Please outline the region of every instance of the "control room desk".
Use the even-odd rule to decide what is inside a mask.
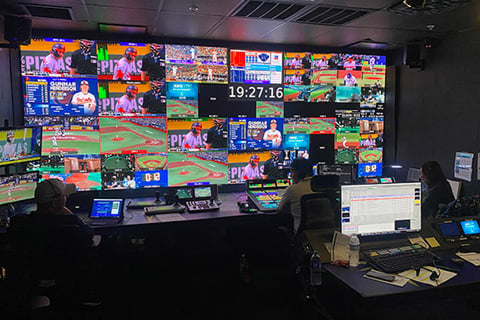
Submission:
[[[415,285],[408,283],[403,287],[398,287],[362,277],[367,273],[367,265],[361,265],[357,268],[350,269],[329,264],[324,264],[324,283],[316,289],[315,299],[326,308],[329,314],[333,315],[335,319],[404,319],[408,320],[417,319],[458,319],[468,317],[468,319],[478,319],[480,315],[480,269],[467,262],[459,267],[449,260],[456,253],[451,251],[443,251],[437,253],[442,259],[439,264],[459,271],[455,277],[437,287],[433,287],[421,284]]]
[[[128,209],[125,207],[123,220],[117,224],[101,226],[93,226],[95,233],[105,235],[119,233],[146,233],[161,230],[187,229],[192,228],[199,229],[203,226],[216,225],[226,225],[251,221],[256,224],[260,224],[266,222],[272,222],[276,216],[275,212],[240,213],[237,202],[245,200],[247,194],[243,193],[219,193],[218,198],[221,202],[220,209],[208,212],[190,213],[185,208],[185,212],[181,214],[160,214],[149,216],[145,215],[143,209]],[[126,199],[124,204],[128,204],[130,199]],[[141,199],[145,201],[150,199]],[[152,202],[155,199],[151,198]]]

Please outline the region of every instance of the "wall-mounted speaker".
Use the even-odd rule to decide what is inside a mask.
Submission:
[[[12,16],[6,16],[4,20],[4,38],[12,44],[18,45],[23,44],[29,44],[30,42],[32,27],[32,20],[28,18]]]
[[[425,65],[424,48],[423,43],[419,42],[417,43],[411,43],[407,44],[404,48],[404,64],[409,66],[411,68],[418,68],[423,69]]]

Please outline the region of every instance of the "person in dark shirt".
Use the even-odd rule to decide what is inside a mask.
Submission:
[[[225,119],[215,118],[214,121],[214,126],[208,129],[207,133],[206,146],[207,149],[227,149],[227,131],[224,126],[225,122]]]
[[[60,179],[48,179],[39,183],[35,191],[35,198],[37,205],[37,209],[34,213],[27,215],[15,215],[12,219],[9,230],[15,236],[15,231],[26,231],[30,228],[38,230],[46,229],[59,230],[63,227],[69,230],[75,230],[68,240],[71,249],[76,248],[80,249],[92,246],[94,233],[90,227],[82,222],[80,218],[65,207],[67,197],[71,194],[75,192],[76,188],[74,184],[64,184]],[[45,238],[40,239],[36,239],[28,237],[18,240],[22,241],[34,242],[33,245],[39,244],[39,242],[53,240],[48,237],[55,237],[55,235],[45,234]],[[33,231],[31,234],[43,235]]]
[[[312,57],[310,52],[305,52],[305,56],[302,59],[302,67],[305,69],[311,69]]]
[[[283,168],[282,161],[283,163],[283,155],[281,150],[273,150],[270,152],[271,156],[264,164],[263,175],[263,179],[281,179],[286,178],[286,173],[287,173]]]
[[[148,74],[149,80],[156,79],[161,79],[165,78],[165,52],[163,44],[151,43],[150,48],[151,52],[145,55],[142,59],[141,76],[141,80],[145,81]]]
[[[86,39],[83,39],[79,41],[80,43],[80,48],[72,53],[70,67],[70,74],[76,74],[97,75],[97,59],[95,45],[95,41],[90,40]]]
[[[455,200],[450,186],[438,162],[434,161],[428,161],[421,166],[421,178],[426,185],[426,190],[422,198],[422,219],[428,219],[435,218],[438,211],[449,203]]]
[[[310,85],[311,83],[311,70],[309,69],[305,69],[304,75],[303,73],[301,80],[302,78],[302,84],[305,85]]]
[[[142,114],[166,114],[166,96],[165,81],[161,80],[151,80],[151,87],[153,89],[146,92],[143,97],[143,103],[141,107],[142,109]]]

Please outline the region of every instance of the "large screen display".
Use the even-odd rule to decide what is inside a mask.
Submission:
[[[306,157],[319,164],[354,166],[360,176],[380,176],[383,159],[383,147],[386,57],[381,55],[306,51],[283,52],[279,50],[241,48],[148,42],[50,38],[32,39],[31,45],[21,45],[21,67],[26,131],[5,132],[2,162],[9,164],[29,159],[28,169],[40,171],[42,178],[54,177],[76,184],[79,190],[131,189],[204,184],[243,183],[247,180],[288,175],[288,165],[297,157]],[[9,139],[14,141],[14,148],[7,145]],[[272,170],[272,164],[281,164]]]

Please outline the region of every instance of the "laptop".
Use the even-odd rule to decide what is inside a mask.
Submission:
[[[86,223],[90,225],[102,225],[115,224],[120,222],[123,218],[123,199],[93,199],[93,203],[88,217]]]

